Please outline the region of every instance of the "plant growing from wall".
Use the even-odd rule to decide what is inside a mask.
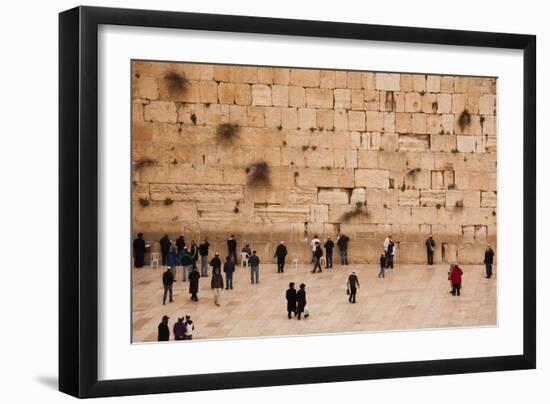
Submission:
[[[155,166],[159,164],[158,160],[146,157],[144,158],[138,159],[134,164],[136,170],[139,171],[145,168]]]
[[[463,200],[457,200],[455,203],[455,207],[459,208],[463,208],[464,207]]]
[[[462,132],[464,132],[464,130],[471,122],[471,116],[469,112],[465,109],[466,110],[463,110],[458,119],[458,123],[460,127]]]
[[[237,137],[239,133],[240,129],[239,124],[222,123],[217,126],[216,131],[216,135],[219,141],[223,143],[232,143]]]
[[[368,216],[368,212],[366,208],[366,204],[360,201],[357,201],[353,210],[346,212],[341,216],[339,221],[342,222],[348,222],[352,219],[359,216]]]
[[[183,73],[181,73],[174,71],[169,71],[164,77],[167,88],[170,95],[178,95],[183,94],[188,87],[190,83]]]
[[[164,204],[164,205],[168,206],[173,204],[174,202],[174,200],[168,197],[166,198],[165,198],[163,202]]]
[[[142,207],[146,207],[150,205],[150,200],[146,198],[139,198],[139,203]]]
[[[247,181],[248,185],[259,186],[269,186],[271,181],[270,176],[270,168],[266,161],[260,160],[249,165],[245,170],[248,175]]]

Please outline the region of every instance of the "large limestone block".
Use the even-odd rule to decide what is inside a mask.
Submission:
[[[485,135],[495,136],[496,134],[496,118],[493,116],[485,116],[483,117],[484,119],[482,125],[481,123],[482,129],[482,134]]]
[[[316,116],[317,116],[316,110],[312,108],[298,108],[298,128],[303,129],[313,129],[317,128]]]
[[[333,91],[334,99],[334,108],[337,109],[350,109],[351,107],[351,90],[349,89],[336,89]]]
[[[363,87],[362,84],[362,73],[360,72],[347,72],[347,87],[351,89],[359,89]]]
[[[324,70],[320,70],[320,88],[334,89],[336,87],[335,80],[335,71]]]
[[[288,92],[289,102],[289,106],[292,107],[305,107],[306,96],[305,89],[302,87],[290,86]]]
[[[415,134],[423,134],[427,133],[427,119],[426,121],[427,114],[421,113],[413,113],[412,115],[412,119],[411,123],[412,127],[412,133]]]
[[[385,133],[380,136],[380,145],[379,150],[384,151],[395,152],[398,150],[399,146],[399,135],[391,133]]]
[[[145,99],[154,100],[158,99],[159,95],[159,88],[158,79],[153,77],[143,77],[136,80],[135,84],[137,89],[137,95],[141,98]]]
[[[358,150],[358,168],[367,168],[374,169],[378,168],[378,159],[379,153],[375,151],[365,150]],[[388,168],[390,167],[385,167],[381,165],[380,168]]]
[[[281,108],[277,107],[267,107],[263,109],[265,126],[268,128],[282,128],[282,117]]]
[[[264,113],[264,108],[260,107],[252,106],[248,106],[250,107],[246,107],[246,125],[252,127],[258,128],[262,128],[265,126]]]
[[[460,152],[467,153],[471,153],[475,152],[476,148],[476,137],[474,136],[466,136],[458,135],[457,137],[456,135],[457,141],[457,150]]]
[[[389,187],[389,170],[369,169],[355,169],[355,186],[362,186],[370,188],[381,188],[385,189]]]
[[[396,126],[395,125],[395,113],[391,112],[385,112],[383,115],[383,128],[384,132],[393,134],[395,131]],[[370,112],[367,112],[367,126],[368,124],[368,113]]]
[[[426,91],[432,93],[437,93],[441,91],[441,76],[429,75],[428,75],[426,79]]]
[[[202,103],[218,103],[218,86],[216,82],[212,81],[200,81],[200,98]]]
[[[412,242],[406,241],[401,241],[397,246],[394,259],[394,263],[400,264],[398,263],[404,262],[414,264],[426,264],[427,257],[426,254],[426,248],[421,241]]]
[[[250,85],[246,84],[235,84],[235,88],[234,92],[235,102],[238,105],[251,105],[252,100],[251,87]]]
[[[364,95],[364,90],[362,89],[355,89],[351,90],[351,109],[356,110],[365,110]]]
[[[298,116],[297,109],[295,108],[283,108],[281,109],[282,119],[282,127],[285,129],[296,129],[298,126]]]
[[[263,84],[254,84],[251,89],[252,97],[252,105],[259,106],[272,106],[271,88],[269,85]]]
[[[453,151],[453,150],[457,150],[456,145],[456,136],[452,135],[431,134],[430,147],[432,151],[437,152],[444,152],[449,153]]]
[[[328,89],[312,88],[306,88],[306,104],[308,108],[333,108],[334,104],[333,94],[332,90]]]
[[[331,109],[317,109],[316,113],[317,113],[316,119],[319,130],[333,130],[334,128],[334,111]]]
[[[274,106],[284,107],[288,107],[289,105],[289,87],[287,86],[277,85],[273,85],[271,89],[272,91],[272,101]]]
[[[462,243],[458,245],[457,258],[459,264],[482,264],[484,259],[484,252],[486,246],[482,243]]]
[[[407,92],[409,93],[405,93],[405,112],[421,112],[423,103],[421,94],[416,92]]]
[[[348,127],[350,131],[363,131],[365,130],[366,122],[365,112],[361,111],[349,111],[348,114]]]
[[[452,96],[449,94],[438,94],[437,97],[437,113],[442,114],[447,114],[452,112]]]
[[[306,87],[319,87],[320,83],[320,70],[302,69],[290,69],[290,82],[292,85]]]
[[[367,111],[366,114],[366,127],[367,131],[380,131],[384,130],[384,113],[376,111]]]
[[[199,218],[197,210],[197,204],[193,202],[174,202],[169,205],[165,205],[164,202],[152,202],[147,206],[143,207],[138,203],[134,203],[134,216],[136,220],[142,222],[169,222],[181,219],[190,220],[195,220]]]
[[[144,105],[142,101],[140,100],[133,100],[132,103],[132,122],[135,123],[142,123],[144,119]]]
[[[274,84],[287,85],[290,83],[290,69],[282,68],[274,68],[273,71],[273,80]]]
[[[396,91],[400,91],[400,74],[382,73],[375,73],[375,85],[377,90]]]
[[[427,93],[422,96],[422,112],[429,114],[433,114],[437,113],[437,94],[431,93]]]
[[[346,205],[350,203],[350,197],[348,191],[344,189],[335,189],[332,188],[328,189],[320,189],[317,198],[317,202],[320,204],[346,204]]]
[[[254,204],[254,217],[256,222],[265,223],[269,223],[282,222],[286,223],[305,222],[309,220],[310,208],[307,206],[298,206],[279,204]]]
[[[397,133],[402,134],[400,133],[407,134],[412,132],[412,114],[410,113],[403,113],[397,112],[395,115],[396,125],[395,129]]]
[[[495,191],[491,191],[487,192],[481,192],[481,207],[486,208],[496,208],[497,199],[497,195]]]
[[[421,206],[445,206],[446,200],[446,195],[444,190],[421,190]]]
[[[360,166],[365,164],[365,168],[377,168],[375,167],[367,167],[368,161],[378,162],[378,168],[382,169],[386,169],[394,171],[406,170],[407,166],[407,157],[406,153],[400,152],[382,151],[378,152],[374,152],[360,151],[359,156]]]
[[[254,210],[254,205],[252,204],[241,203],[237,206],[236,204],[230,204],[222,202],[201,202],[197,204],[197,211],[200,221],[211,221],[226,222],[230,221],[237,222],[249,222],[253,220]]]
[[[225,104],[233,104],[235,101],[235,84],[233,83],[220,82],[218,85],[218,98],[220,103]]]
[[[243,67],[239,66],[230,66],[229,71],[230,81],[237,83],[243,83],[254,84],[258,82],[258,67],[251,67],[247,66]]]
[[[479,102],[479,113],[483,115],[495,115],[496,113],[496,96],[492,94],[485,94],[480,97]]]
[[[289,203],[301,205],[302,204],[314,204],[317,200],[317,187],[293,187],[288,190],[286,194],[286,199],[287,197]]]
[[[399,151],[425,151],[429,150],[430,146],[430,135],[400,134],[399,135]]]
[[[458,189],[466,190],[489,191],[496,191],[496,173],[486,172],[477,172],[455,171],[455,179],[456,185]]]
[[[151,200],[158,201],[163,201],[168,198],[174,201],[201,202],[206,202],[214,200],[231,202],[243,200],[244,196],[243,187],[239,185],[209,185],[187,184],[165,184],[151,183],[149,189]]]
[[[348,114],[346,110],[335,110],[334,113],[334,126],[335,130],[340,131],[347,131],[348,129]]]
[[[273,84],[273,78],[274,74],[273,72],[274,68],[265,67],[262,67],[258,68],[258,83],[265,84]]]
[[[352,205],[357,205],[357,203],[365,204],[366,202],[366,189],[364,188],[353,188],[349,203]]]
[[[379,111],[380,109],[380,93],[382,92],[375,90],[364,90],[363,95],[363,103],[364,109],[368,110],[369,111]]]
[[[297,186],[312,186],[328,188],[352,188],[355,186],[354,179],[354,169],[334,169],[330,170],[315,168],[307,168],[305,169],[298,169],[294,170],[295,173],[294,180]]]
[[[229,66],[219,65],[213,65],[213,80],[220,82],[228,82],[229,80]]]
[[[454,131],[456,134],[477,136],[481,135],[481,125],[480,116],[472,114],[470,116],[470,123],[461,128],[459,121],[460,114],[455,114],[455,122]]]
[[[330,170],[335,166],[334,159],[334,154],[335,152],[331,149],[327,149],[325,148],[321,149],[317,148],[314,150],[311,148],[305,151],[305,163],[306,167],[325,168],[323,169]]]
[[[431,170],[420,169],[414,168],[404,173],[400,176],[397,175],[397,173],[393,174],[395,179],[395,186],[404,186],[409,189],[427,189],[431,188]]]
[[[442,115],[441,124],[443,133],[448,135],[449,134],[453,134],[454,132],[454,116],[451,114],[444,114]]]
[[[310,211],[309,222],[307,223],[327,223],[329,220],[328,210],[328,205],[322,205],[316,204],[318,205],[310,205]]]
[[[398,197],[398,206],[418,206],[420,203],[420,191],[418,190],[399,190]]]
[[[204,104],[188,104],[184,103],[179,105],[178,110],[178,122],[190,125],[205,125],[206,115],[205,108]]]
[[[154,101],[144,106],[144,120],[148,122],[173,123],[177,123],[177,110],[175,102],[159,101]]]

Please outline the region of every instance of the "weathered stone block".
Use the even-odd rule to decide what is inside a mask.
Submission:
[[[360,187],[362,186],[372,188],[389,188],[389,170],[367,169],[355,169],[355,185]]]
[[[289,90],[288,86],[277,85],[273,85],[271,89],[272,91],[272,102],[274,106],[287,107],[289,106]]]
[[[450,76],[442,76],[440,82],[440,91],[444,93],[453,93],[454,91],[454,77]]]
[[[424,151],[429,150],[430,142],[429,135],[400,134],[399,135],[399,151]]]
[[[317,124],[320,130],[322,129],[325,130],[330,130],[334,129],[334,110],[330,109],[319,109],[316,111],[317,115]]]
[[[290,83],[295,86],[310,87],[319,87],[320,83],[320,70],[300,69],[290,69]]]
[[[261,128],[265,126],[264,115],[264,108],[252,106],[250,107],[246,107],[247,119],[247,125],[253,127]]]
[[[351,89],[358,89],[362,88],[362,73],[360,72],[348,72],[347,75],[347,87]]]
[[[335,89],[333,95],[334,93],[334,108],[337,109],[350,109],[351,107],[351,90],[347,89]]]
[[[284,85],[288,85],[290,81],[290,70],[285,68],[274,68],[273,71],[273,80],[274,84]]]
[[[412,76],[413,91],[418,92],[422,92],[426,91],[426,75],[422,75],[417,74],[413,75]]]
[[[355,205],[356,207],[358,203],[362,204],[366,203],[366,192],[365,188],[353,188],[351,196],[349,202],[351,205]]]
[[[332,90],[328,89],[314,88],[306,88],[306,103],[307,107],[312,108],[333,108],[334,103]]]
[[[437,113],[438,106],[437,101],[437,94],[431,93],[427,93],[422,96],[422,112],[429,114],[433,114]]]
[[[365,110],[364,95],[364,90],[362,89],[355,89],[351,90],[351,109],[356,110]]]
[[[405,112],[421,112],[423,103],[422,101],[422,97],[420,93],[414,92],[407,92],[409,93],[405,93]]]
[[[297,206],[278,204],[254,204],[254,217],[256,222],[264,223],[283,222],[289,223],[298,222],[304,222],[309,220],[310,210],[308,206]]]
[[[137,92],[140,98],[148,99],[150,100],[154,100],[158,99],[159,95],[159,86],[157,78],[147,77],[142,78],[138,79],[136,84],[137,88]]]
[[[304,107],[305,105],[305,90],[303,87],[299,87],[291,86],[293,87],[289,87],[289,91],[288,95],[289,99],[289,106],[294,107]]]
[[[487,192],[483,191],[485,192],[481,192],[481,207],[486,208],[496,208],[497,198],[497,193],[493,191]]]
[[[398,150],[399,144],[399,135],[395,134],[388,133],[384,133],[380,136],[380,140],[379,149],[384,151],[395,152]]]
[[[407,92],[412,92],[413,90],[413,76],[410,74],[401,74],[400,77],[400,91]]]
[[[350,203],[350,198],[349,194],[347,190],[343,189],[336,188],[336,189],[331,188],[329,189],[319,189],[317,197],[317,202],[320,204],[344,204],[346,205]]]
[[[432,93],[437,93],[441,91],[441,76],[428,75],[426,81],[426,91]]]
[[[144,106],[144,120],[148,122],[175,123],[177,122],[177,113],[176,104],[172,102],[162,101],[154,101]]]
[[[410,113],[399,113],[399,112],[395,114],[396,124],[396,132],[401,134],[402,133],[411,133],[412,131],[412,114]]]
[[[221,82],[228,82],[229,80],[229,66],[219,65],[214,65],[213,68],[213,80]]]
[[[364,109],[371,111],[378,111],[380,108],[380,97],[379,99],[380,92],[376,90],[364,90],[363,95],[363,103]]]
[[[377,90],[396,91],[400,91],[400,74],[382,73],[375,73],[375,85]]]
[[[235,84],[235,93],[234,91],[235,103],[238,105],[251,105],[252,99],[251,90],[251,86],[247,84]]]
[[[456,135],[457,141],[457,151],[467,153],[471,153],[475,152],[476,148],[476,137],[474,136],[464,136],[458,135],[457,137]]]
[[[235,84],[233,83],[220,82],[218,86],[218,98],[220,103],[225,104],[233,104],[235,101]]]
[[[427,114],[426,117],[426,129],[427,133],[432,134],[432,135],[441,134],[442,130],[441,122],[442,116],[437,114]]]
[[[229,66],[229,72],[230,82],[254,84],[258,82],[258,67],[253,67]]]
[[[340,131],[347,131],[348,129],[348,114],[346,110],[335,110],[334,115],[334,126],[335,130]]]
[[[282,123],[281,108],[275,107],[268,107],[264,109],[265,126],[269,128],[282,128]]]
[[[441,94],[441,93],[437,95],[437,113],[442,114],[452,113],[452,99],[451,95],[447,94]]]
[[[349,111],[348,114],[348,126],[349,130],[354,131],[364,131],[366,127],[366,123],[365,112],[361,111]]]
[[[195,125],[205,125],[205,106],[202,104],[181,104],[178,108],[178,121],[186,124]]]
[[[267,84],[273,84],[273,78],[274,74],[273,72],[273,68],[265,67],[262,67],[258,68],[258,83]]]
[[[430,146],[432,151],[437,152],[444,152],[449,153],[456,149],[456,136],[450,135],[431,135],[431,142]]]
[[[418,190],[399,190],[398,197],[398,206],[418,206],[420,203],[420,191]]]
[[[200,98],[202,103],[218,103],[218,87],[215,81],[200,81]]]
[[[420,113],[413,113],[411,122],[412,126],[412,133],[417,134],[423,134],[427,133],[426,120],[426,114]]]
[[[445,206],[446,200],[446,195],[444,190],[421,190],[421,205],[424,206],[441,206],[439,207]]]
[[[261,106],[271,106],[272,104],[271,91],[271,87],[267,85],[263,84],[253,84],[252,87],[252,105]]]
[[[309,108],[298,108],[298,127],[302,129],[308,129],[317,127],[316,116],[316,110]]]
[[[380,131],[384,130],[384,113],[375,111],[367,111],[366,114],[366,129],[369,131]]]
[[[282,123],[282,127],[286,129],[296,129],[298,125],[298,118],[297,109],[295,108],[281,108]]]
[[[484,94],[486,95],[482,95],[479,99],[479,113],[483,115],[495,115],[496,113],[496,96],[493,94]]]

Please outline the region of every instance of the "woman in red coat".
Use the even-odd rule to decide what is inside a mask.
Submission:
[[[452,291],[451,292],[453,296],[460,296],[460,291],[463,272],[458,266],[459,265],[455,263],[450,272],[449,271],[449,276],[448,278],[451,282],[452,287]]]

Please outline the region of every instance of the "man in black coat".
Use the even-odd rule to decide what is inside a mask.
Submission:
[[[315,250],[313,254],[314,262],[314,266],[312,271],[310,272],[315,273],[316,273],[316,269],[318,268],[320,273],[322,270],[320,263],[320,260],[323,255],[323,252],[319,243],[316,243],[316,247]]]
[[[287,248],[284,244],[282,240],[279,245],[277,247],[274,255],[277,259],[277,272],[280,273],[284,273],[285,259],[288,253]]]
[[[349,275],[348,279],[347,284],[349,295],[349,302],[352,303],[356,303],[356,296],[357,290],[360,286],[358,278],[355,271],[354,271]]]
[[[237,248],[237,242],[234,236],[235,235],[231,235],[227,241],[228,253],[229,256],[233,261],[236,266],[238,262],[237,259],[237,252],[236,254]]]
[[[161,253],[162,255],[162,265],[165,266],[167,265],[167,257],[169,253],[171,244],[172,244],[171,240],[168,237],[168,235],[164,235],[159,241]]]
[[[139,232],[141,233],[138,233],[137,237],[133,242],[134,262],[134,266],[137,268],[142,268],[144,265],[144,260],[145,248],[146,248],[144,239],[143,238],[143,233]]]
[[[341,263],[341,265],[349,265],[348,258],[348,247],[349,237],[341,233],[337,239],[337,244],[339,248]]]
[[[491,278],[492,274],[492,269],[494,257],[494,252],[490,245],[491,244],[488,244],[486,250],[485,249],[484,261],[486,268],[486,277],[487,279]]]
[[[233,289],[233,274],[235,270],[235,264],[231,261],[229,256],[226,257],[226,261],[224,264],[223,272],[225,273],[226,279],[225,290]]]
[[[189,275],[189,292],[191,295],[191,300],[195,301],[199,301],[198,300],[197,294],[199,289],[199,284],[200,274],[197,269],[198,268],[193,268]]]
[[[290,282],[289,285],[289,289],[287,289],[286,293],[287,307],[288,317],[290,320],[291,316],[291,312],[292,314],[293,312],[296,317],[297,305],[297,293],[296,291],[294,282]]]
[[[169,335],[170,333],[168,325],[168,321],[169,317],[166,315],[164,315],[161,322],[158,326],[158,341],[169,341]]]
[[[210,261],[210,265],[212,268],[212,270],[219,269],[217,270],[221,270],[221,261],[219,257],[219,253],[217,252],[216,251],[214,258]]]
[[[179,253],[181,253],[186,245],[184,237],[184,235],[180,235],[176,240],[175,244],[176,244],[178,254]]]
[[[333,255],[334,243],[331,239],[329,235],[324,245],[324,246],[326,254],[326,268],[332,268],[333,266],[332,259]]]
[[[199,254],[201,258],[201,276],[206,277],[208,276],[208,269],[207,271],[208,261],[209,247],[210,245],[206,237],[203,242],[199,246]]]
[[[302,283],[296,295],[297,303],[297,319],[300,320],[301,318],[301,314],[305,311],[305,307],[307,303],[306,298],[306,294],[305,289],[306,285]]]
[[[163,274],[162,279],[164,289],[163,300],[163,305],[165,305],[167,294],[169,291],[169,302],[173,302],[173,288],[172,286],[174,282],[174,277],[171,270],[169,266]]]
[[[433,265],[433,256],[435,248],[435,239],[434,241],[431,233],[426,241],[427,257],[428,265]]]

